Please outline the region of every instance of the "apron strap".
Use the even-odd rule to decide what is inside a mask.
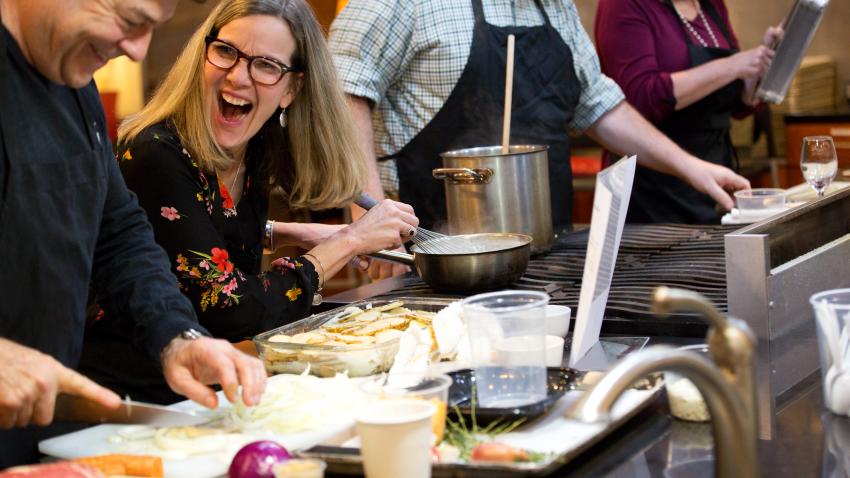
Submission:
[[[535,4],[540,12],[544,20],[544,21],[547,26],[551,26],[551,23],[548,15],[543,6],[541,2],[541,0],[535,0]]]
[[[476,25],[480,25],[486,23],[482,5],[481,0],[472,0],[472,5],[474,16],[474,18]]]

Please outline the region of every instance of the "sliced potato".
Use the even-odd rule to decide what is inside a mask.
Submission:
[[[402,330],[406,329],[410,321],[408,319],[400,318],[389,318],[387,319],[381,319],[373,322],[364,327],[352,332],[355,335],[361,336],[366,335],[374,335],[381,331],[389,329],[397,329]]]
[[[384,311],[382,315],[383,317],[392,316],[403,316],[412,312],[410,309],[403,307],[398,307],[391,310]]]
[[[376,309],[372,309],[365,311],[357,317],[357,321],[360,322],[369,323],[381,317],[381,311]]]
[[[396,329],[388,329],[379,332],[375,334],[374,338],[378,344],[390,341],[399,338],[403,333],[403,331]]]
[[[398,308],[404,305],[404,301],[395,301],[385,305],[372,308],[371,311],[376,311],[380,312],[394,310],[392,309]]]
[[[299,344],[321,344],[327,341],[327,337],[321,333],[316,331],[310,331],[297,334],[291,337],[291,342]]]
[[[359,336],[339,334],[327,334],[330,340],[340,342],[343,344],[370,344],[375,343],[375,338],[370,336]]]

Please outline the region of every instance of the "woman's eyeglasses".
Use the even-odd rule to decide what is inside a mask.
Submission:
[[[251,78],[257,83],[269,86],[278,83],[287,72],[297,72],[298,70],[276,60],[260,56],[249,56],[234,46],[224,41],[211,36],[206,36],[206,60],[216,67],[227,70],[236,65],[241,58],[245,58],[248,63],[248,68]]]

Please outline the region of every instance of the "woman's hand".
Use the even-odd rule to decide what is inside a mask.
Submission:
[[[780,24],[776,26],[772,26],[767,28],[763,36],[763,40],[762,44],[767,47],[775,50],[779,43],[784,37],[784,30]]]
[[[766,72],[775,54],[775,48],[782,39],[784,35],[784,29],[780,26],[767,27],[763,36],[762,44],[754,48],[737,53],[729,58],[732,63],[732,68],[736,73],[737,79],[757,79],[763,76]]]
[[[351,253],[355,255],[362,255],[383,249],[395,249],[414,236],[419,222],[411,206],[400,202],[384,199],[357,220],[339,232],[351,240],[352,248]]]
[[[396,249],[414,236],[419,222],[415,215],[412,207],[406,204],[390,200],[384,199],[355,221],[309,251],[310,255],[320,262],[326,278],[331,277],[349,263],[356,259],[355,267],[362,269],[378,262],[358,257],[383,249]],[[374,278],[376,273],[386,276],[407,272],[402,268],[394,268],[390,266],[374,272],[370,269],[370,276]]]
[[[746,80],[760,78],[765,74],[775,54],[774,50],[764,45],[761,45],[754,48],[740,52],[728,58],[732,64],[731,67],[735,74],[736,78]]]

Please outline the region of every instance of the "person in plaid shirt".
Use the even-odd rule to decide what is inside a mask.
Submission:
[[[548,144],[553,224],[571,224],[572,178],[569,161],[570,131],[584,132],[613,152],[637,154],[640,165],[679,177],[729,210],[734,202],[727,191],[749,188],[749,181],[726,168],[703,161],[678,148],[626,102],[618,85],[601,73],[598,58],[571,0],[350,0],[332,25],[329,42],[343,86],[358,124],[363,146],[377,161],[371,163],[368,191],[377,198],[397,193],[403,202],[413,205],[423,228],[438,228],[446,218],[443,184],[431,178],[431,169],[441,166],[440,152],[462,148],[501,143],[507,35],[516,36],[511,137],[512,144]],[[384,277],[390,271],[373,272]]]

